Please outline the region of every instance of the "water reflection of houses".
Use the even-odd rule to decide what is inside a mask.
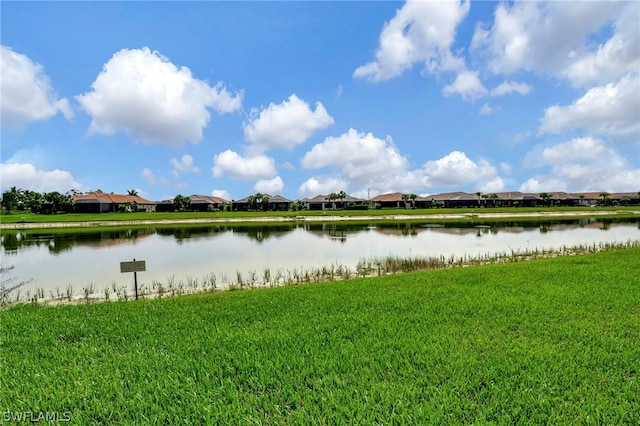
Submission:
[[[171,237],[180,243],[186,240],[208,239],[216,237],[221,234],[230,230],[222,226],[215,226],[189,225],[187,226],[180,226],[158,227],[156,231],[159,236],[166,237]]]
[[[123,230],[91,231],[87,231],[68,233],[49,233],[38,230],[30,231],[3,231],[1,240],[2,246],[6,253],[16,252],[22,248],[46,246],[51,253],[55,254],[68,251],[75,247],[85,247],[93,249],[98,249],[118,246],[124,244],[129,244],[133,241],[149,237],[155,234],[155,229],[149,228],[134,228]]]
[[[420,233],[425,231],[429,228],[423,226],[412,223],[394,223],[388,224],[380,224],[373,228],[374,232],[384,235],[395,236],[416,236]]]
[[[312,224],[306,224],[301,227],[308,233],[314,235],[320,238],[329,238],[336,241],[345,242],[349,236],[368,231],[369,226],[364,224],[351,224],[329,223],[314,223]]]
[[[296,225],[292,224],[266,224],[263,225],[234,226],[230,229],[234,235],[243,236],[260,243],[268,239],[273,238],[278,239],[283,237],[296,229]]]

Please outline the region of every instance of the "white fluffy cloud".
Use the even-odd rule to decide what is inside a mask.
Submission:
[[[474,71],[462,70],[457,75],[455,81],[451,84],[444,87],[443,93],[446,97],[455,94],[459,95],[464,99],[475,99],[487,95],[488,92],[478,77],[478,73]]]
[[[272,103],[268,107],[261,110],[252,109],[249,120],[244,125],[244,131],[245,139],[251,143],[256,150],[262,152],[269,149],[278,148],[290,149],[299,144],[303,143],[317,131],[334,124],[334,120],[328,113],[322,103],[317,102],[314,110],[303,100],[292,94],[288,99],[277,105]]]
[[[418,188],[425,188],[425,180],[422,170],[407,171],[408,159],[402,155],[389,137],[383,140],[370,133],[361,133],[354,129],[349,131],[337,137],[329,137],[306,153],[302,160],[303,168],[310,169],[331,168],[331,173],[323,176],[314,176],[303,183],[298,190],[299,194],[310,197],[317,195],[344,190],[353,195],[364,198],[369,195],[375,195],[380,193],[397,191],[414,192]]]
[[[461,186],[474,183],[481,186],[497,178],[497,170],[485,160],[479,160],[477,163],[468,158],[464,152],[454,151],[439,159],[434,161],[429,161],[423,165],[429,187],[452,186]],[[497,181],[493,181],[492,185],[495,186]]]
[[[375,55],[375,61],[359,67],[354,71],[354,77],[365,78],[375,81],[387,80],[398,76],[416,64],[423,64],[428,71],[461,69],[464,61],[452,54],[450,49],[455,39],[457,26],[468,13],[470,5],[468,1],[461,2],[457,0],[441,1],[435,2],[431,1],[409,0],[396,13],[395,17],[385,24],[379,38],[379,46]]]
[[[504,183],[493,166],[484,160],[472,161],[463,152],[455,151],[435,161],[429,161],[421,168],[410,170],[407,158],[402,155],[389,137],[385,140],[377,138],[370,133],[361,133],[351,128],[348,132],[336,137],[329,137],[306,153],[302,160],[303,167],[308,169],[331,168],[330,173],[322,177],[314,176],[303,183],[297,191],[304,196],[311,196],[322,193],[346,190],[354,195],[361,197],[396,191],[417,193],[426,188],[432,188],[473,185],[479,188],[486,188],[495,192],[504,188]]]
[[[638,68],[639,29],[637,22],[640,7],[637,2],[562,2],[558,1],[536,2],[521,1],[510,3],[500,3],[495,9],[493,25],[489,28],[485,26],[478,26],[473,37],[471,51],[488,61],[488,69],[497,74],[508,74],[524,70],[568,78],[575,85],[583,85],[589,82],[605,82]],[[613,29],[613,36],[603,44],[594,45],[588,37],[606,26]]]
[[[532,91],[532,87],[526,83],[510,82],[505,81],[490,91],[491,96],[501,96],[510,94],[514,92],[518,93],[522,95],[527,95]]]
[[[265,155],[260,155],[249,157],[243,157],[236,152],[231,150],[227,150],[214,157],[212,172],[214,177],[228,176],[234,179],[245,180],[266,179],[274,177],[277,174],[274,159]]]
[[[233,199],[232,198],[229,192],[225,190],[217,189],[213,189],[210,195],[214,197],[218,197],[229,201]]]
[[[10,47],[0,46],[0,85],[1,125],[19,128],[30,122],[48,119],[60,112],[68,119],[73,118],[73,112],[66,98],[58,99],[51,85],[49,77],[45,74],[42,66],[34,62],[28,57],[14,51]]]
[[[266,180],[267,179],[259,180],[253,187],[256,192],[258,192],[274,195],[281,192],[284,188],[284,184],[280,176],[277,176],[272,179]]]
[[[530,178],[521,185],[518,190],[522,192],[531,193],[551,192],[558,191],[567,191],[567,182],[555,177],[551,176],[538,176]]]
[[[325,167],[332,167],[338,169],[341,176],[358,185],[362,185],[373,179],[377,179],[389,175],[394,175],[405,170],[408,163],[407,159],[401,155],[389,136],[386,140],[377,138],[371,133],[361,133],[351,128],[348,132],[336,137],[328,137],[321,143],[317,144],[305,154],[302,160],[303,167],[307,169],[315,169]]]
[[[505,184],[502,178],[497,176],[492,179],[486,182],[479,182],[477,186],[478,190],[484,193],[491,193],[502,192],[505,188]]]
[[[42,192],[49,192],[56,191],[64,193],[73,189],[84,191],[88,188],[75,180],[70,172],[57,169],[46,171],[39,169],[28,163],[0,163],[0,183],[3,190],[14,186],[21,189]]]
[[[529,159],[541,167],[546,168],[546,172],[532,177],[520,186],[521,191],[532,192],[565,190],[563,191],[636,191],[640,186],[640,169],[636,169],[610,145],[598,139],[590,137],[584,137],[575,139],[545,148],[538,154],[532,153]],[[530,158],[538,155],[538,159]]]
[[[338,192],[347,189],[348,185],[346,181],[342,179],[334,177],[312,177],[302,183],[298,189],[298,194],[302,197],[306,197],[311,198],[317,195],[323,194],[324,195],[334,192]]]
[[[583,96],[567,106],[552,106],[546,109],[542,118],[539,133],[558,133],[573,129],[587,129],[596,134],[628,136],[640,137],[640,77],[637,73],[631,76],[625,76],[618,82],[592,88]]]
[[[203,139],[202,131],[210,121],[209,107],[220,113],[227,113],[241,109],[242,94],[231,94],[221,82],[212,87],[207,82],[194,78],[189,68],[177,66],[159,53],[146,47],[141,49],[123,49],[113,55],[92,84],[92,91],[75,97],[92,119],[90,133],[112,134],[121,131],[129,133],[133,139],[150,144],[157,143],[176,146],[188,141],[196,143]]]
[[[199,173],[199,168],[193,164],[193,157],[187,154],[184,154],[180,160],[173,158],[171,159],[171,163],[174,167],[174,171],[182,173]]]
[[[570,54],[571,61],[564,71],[565,76],[577,86],[583,86],[593,83],[600,84],[605,83],[629,72],[637,71],[640,67],[640,26],[637,21],[640,16],[640,2],[623,2],[624,6],[619,12],[613,25],[613,35],[605,42],[592,49],[573,50]]]

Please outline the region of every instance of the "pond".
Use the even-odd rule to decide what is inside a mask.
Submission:
[[[219,285],[235,281],[239,272],[244,278],[254,274],[261,278],[266,268],[273,275],[279,271],[308,270],[335,265],[353,269],[360,260],[393,256],[407,257],[476,256],[504,252],[560,248],[564,246],[589,245],[610,242],[640,241],[640,219],[591,219],[527,222],[401,223],[357,225],[347,223],[235,225],[225,224],[201,226],[141,227],[126,229],[101,229],[1,231],[2,265],[16,267],[8,275],[17,281],[32,280],[19,291],[34,294],[37,289],[43,289],[46,296],[65,292],[69,285],[76,296],[89,286],[97,293],[114,286],[133,288],[133,274],[120,274],[120,261],[146,260],[146,271],[137,273],[139,285],[150,287],[154,280],[166,286],[169,281],[201,280],[214,275]]]

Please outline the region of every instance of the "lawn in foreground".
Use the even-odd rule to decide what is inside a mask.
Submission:
[[[325,423],[332,424],[393,423],[428,424],[482,423],[581,424],[637,424],[640,420],[640,344],[640,248],[511,264],[414,273],[298,287],[216,293],[168,299],[57,307],[23,306],[0,311],[0,412],[69,412],[74,424],[156,423]]]

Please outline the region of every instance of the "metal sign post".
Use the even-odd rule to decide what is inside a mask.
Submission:
[[[130,262],[120,262],[120,267],[121,273],[126,273],[133,272],[134,274],[135,295],[135,299],[138,300],[138,295],[137,272],[140,271],[146,271],[146,261],[137,261],[134,259]]]

